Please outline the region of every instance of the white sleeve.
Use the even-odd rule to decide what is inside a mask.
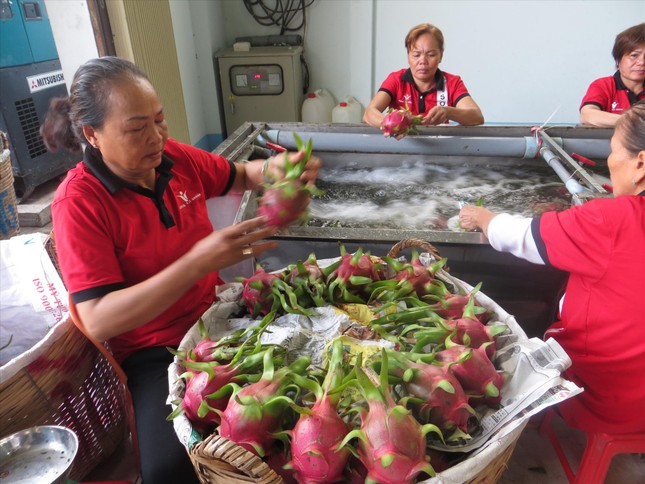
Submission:
[[[531,231],[531,223],[533,219],[520,216],[503,213],[495,216],[489,224],[488,231],[488,238],[491,245],[494,249],[503,252],[507,252],[533,263],[544,265],[545,264],[539,253]]]

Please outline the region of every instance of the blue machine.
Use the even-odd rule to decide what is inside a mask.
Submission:
[[[9,138],[16,196],[18,200],[24,200],[37,186],[66,172],[77,160],[78,156],[63,150],[56,153],[48,152],[40,135],[39,130],[52,98],[67,96],[67,90],[51,28],[43,0],[0,0],[0,128]]]

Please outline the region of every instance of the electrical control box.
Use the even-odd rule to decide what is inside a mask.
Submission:
[[[245,122],[249,121],[268,122],[298,122],[304,97],[303,88],[303,71],[301,58],[303,51],[302,46],[273,46],[271,47],[253,47],[246,51],[239,51],[232,49],[222,49],[215,54],[220,90],[219,94],[222,118],[226,129],[225,137],[229,135]]]

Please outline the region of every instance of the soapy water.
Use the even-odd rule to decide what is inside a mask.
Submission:
[[[571,198],[564,185],[548,166],[529,164],[508,165],[459,163],[447,165],[423,162],[413,162],[394,167],[363,167],[341,166],[322,169],[316,184],[325,194],[312,199],[308,226],[321,227],[367,228],[382,228],[406,230],[448,230],[448,220],[459,213],[460,202],[474,205],[480,197],[484,206],[495,212],[504,212],[530,216],[534,216],[548,210],[562,210],[570,206]]]

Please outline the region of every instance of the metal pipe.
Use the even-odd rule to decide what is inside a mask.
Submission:
[[[293,135],[294,131],[306,142],[309,138],[313,138],[313,143],[316,151],[328,151],[377,153],[422,154],[438,155],[491,156],[534,159],[539,155],[535,136],[501,137],[490,137],[428,136],[420,135],[408,136],[400,140],[386,138],[381,134],[324,132],[316,131],[280,130],[271,129],[264,132],[264,137],[290,150],[296,149]],[[592,158],[601,158],[607,144],[606,140],[584,140],[584,147],[570,139],[565,141],[576,146],[576,151]]]
[[[542,140],[548,144],[558,153],[560,157],[564,159],[574,171],[576,173],[587,183],[592,190],[601,193],[605,193],[606,191],[585,169],[581,166],[558,144],[547,134],[541,130],[538,133]]]
[[[584,192],[589,190],[583,186],[562,166],[560,158],[547,148],[540,148],[540,154],[566,186],[567,190],[573,195],[579,193]]]

